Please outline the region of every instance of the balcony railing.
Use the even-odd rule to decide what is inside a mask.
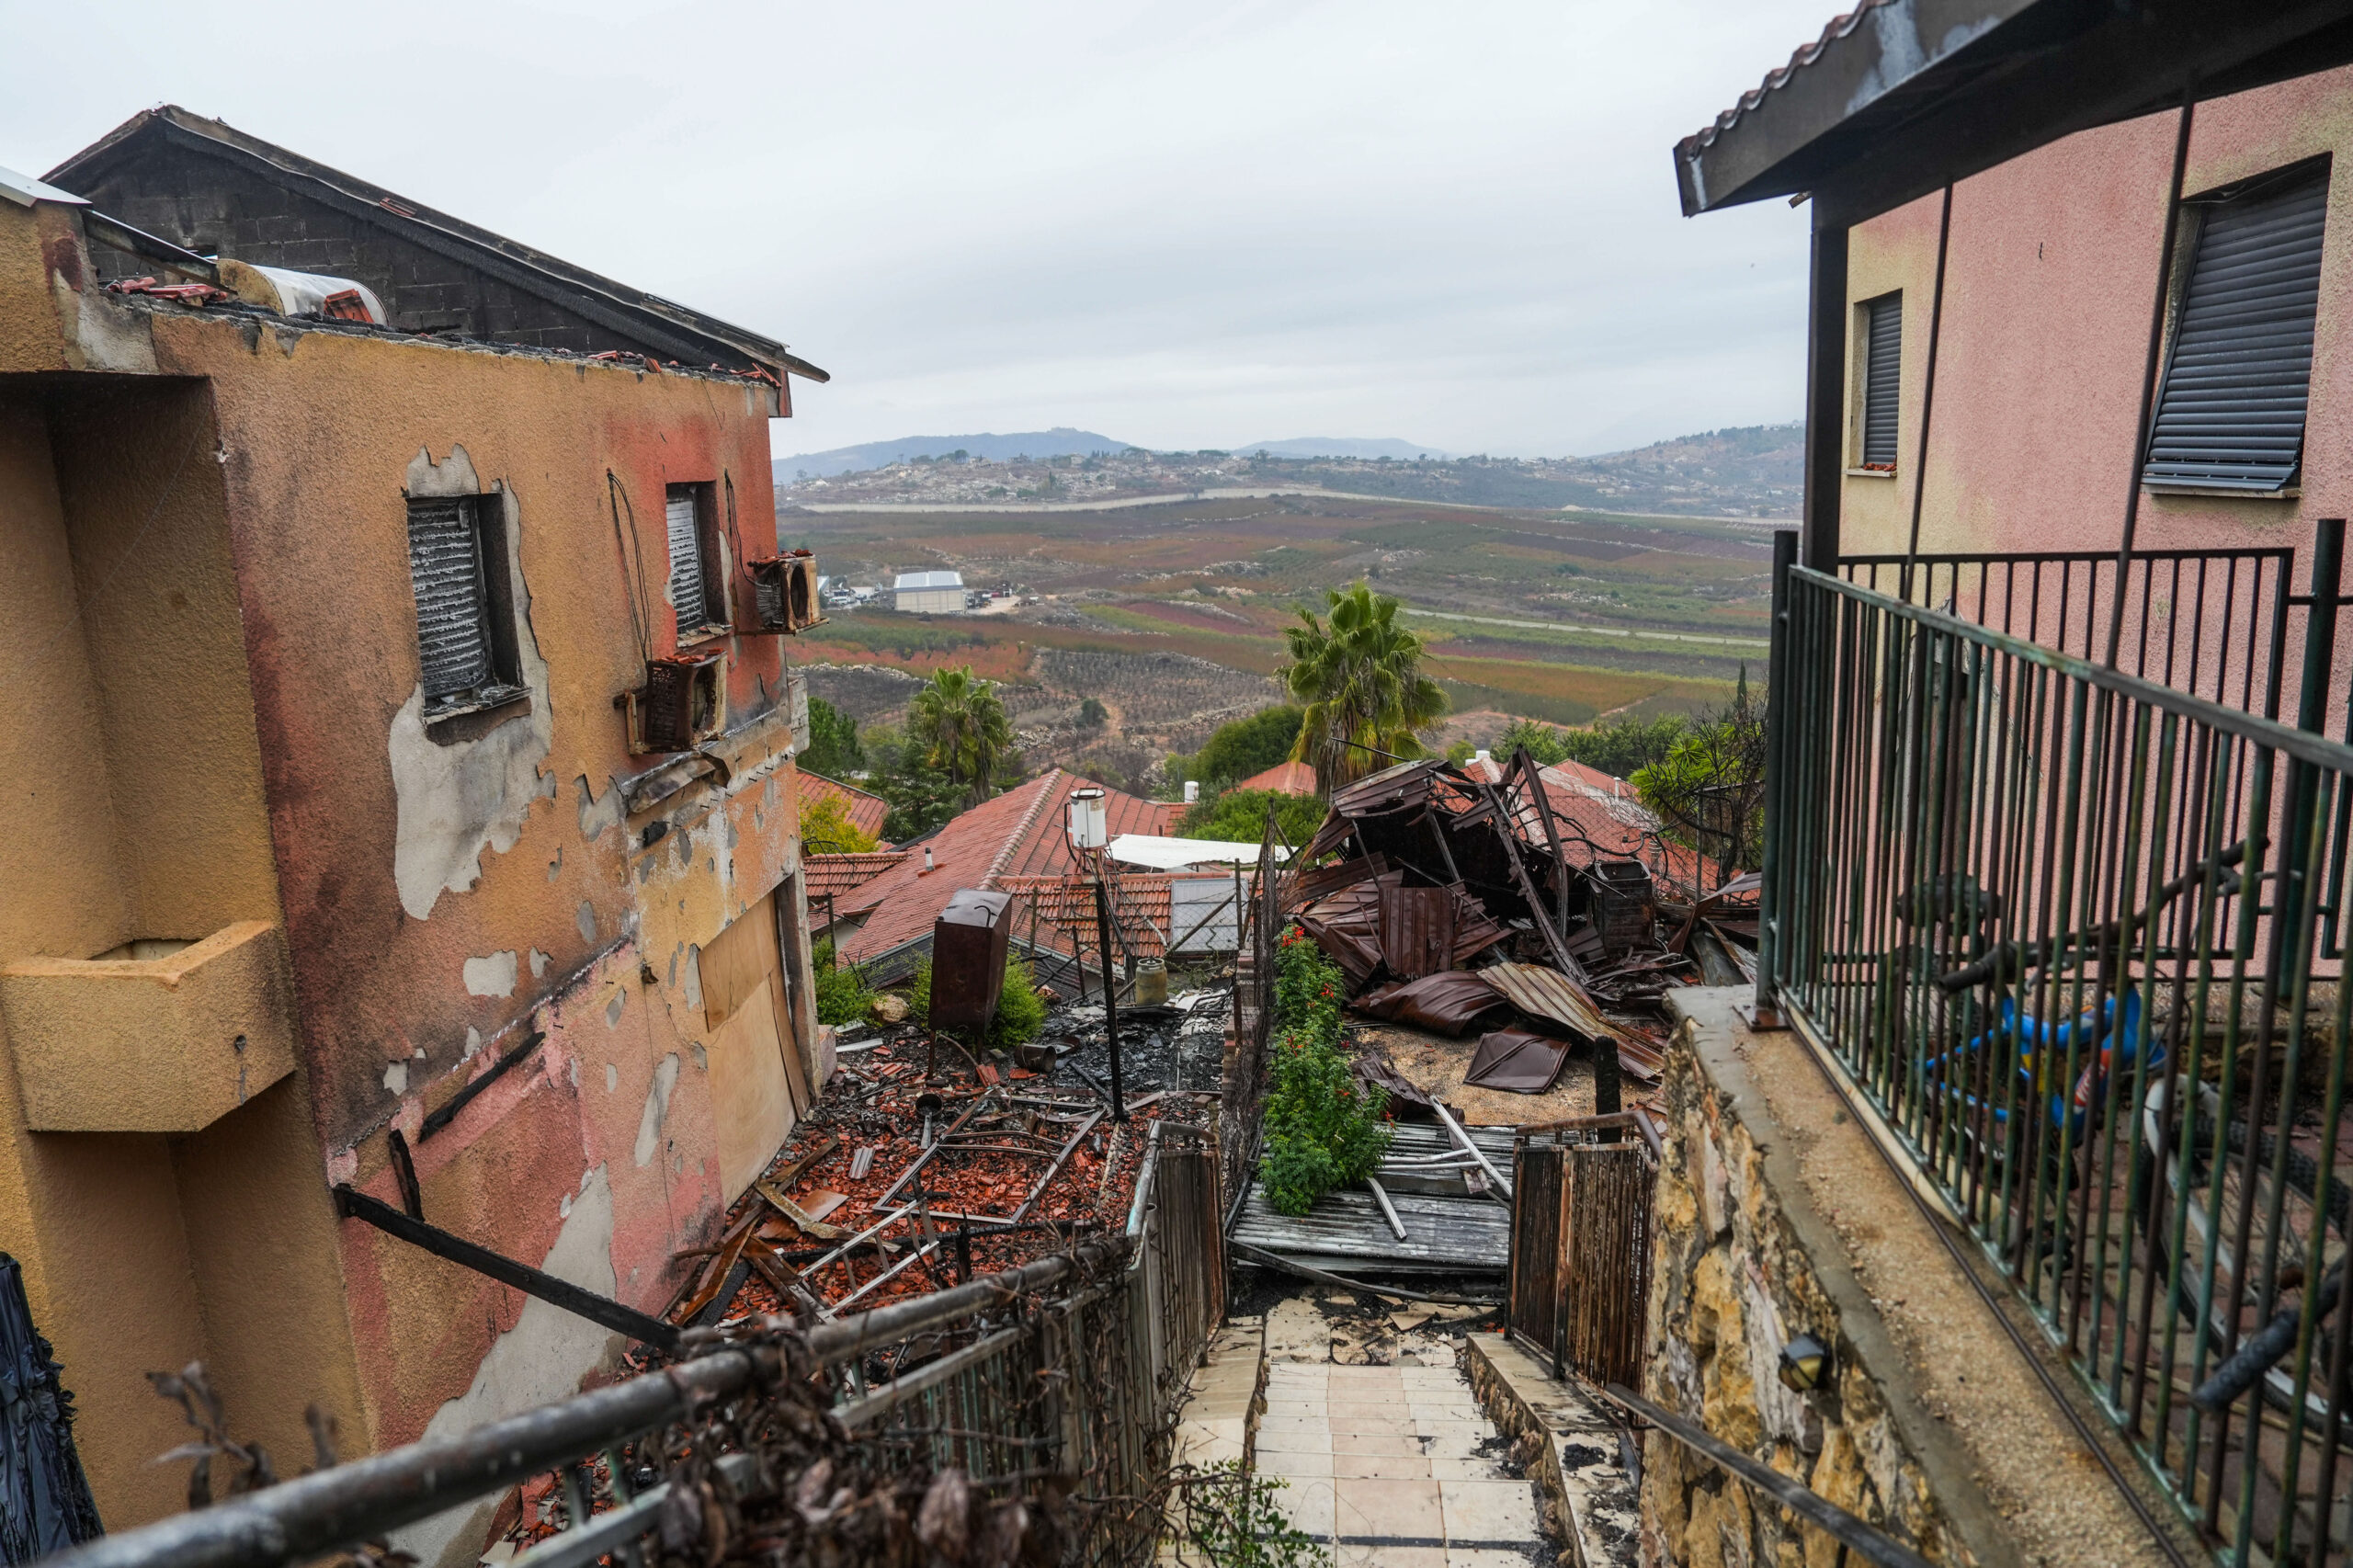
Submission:
[[[2321,735],[2329,716],[2342,524],[2323,526],[2301,649],[2300,729],[2275,721],[2290,600],[2286,552],[2187,555],[2136,568],[2117,618],[2113,558],[2104,578],[2068,556],[1927,562],[1874,590],[1867,561],[1837,576],[1779,568],[1761,991],[1852,1084],[1921,1175],[2023,1297],[2089,1390],[2229,1562],[2345,1562],[2353,1483],[2353,1304],[2343,1298],[2353,1135],[2346,1112],[2348,1016],[2336,925],[2349,894],[2344,825],[2353,809],[2353,749]],[[2116,626],[2120,669],[2099,660]]]

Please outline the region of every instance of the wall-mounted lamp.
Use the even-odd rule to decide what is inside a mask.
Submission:
[[[1801,1335],[1785,1345],[1779,1352],[1778,1373],[1779,1381],[1790,1390],[1802,1393],[1812,1392],[1823,1384],[1830,1369],[1830,1352],[1820,1341],[1809,1335]]]

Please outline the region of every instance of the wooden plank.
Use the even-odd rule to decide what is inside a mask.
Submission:
[[[710,1033],[707,1046],[723,1202],[732,1204],[765,1170],[796,1123],[767,981],[763,980],[733,1015]]]

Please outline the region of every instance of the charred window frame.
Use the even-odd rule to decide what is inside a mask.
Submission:
[[[2151,492],[2293,498],[2302,476],[2332,164],[2324,154],[2185,199],[2183,230],[2174,258],[2165,360],[2141,481]]]
[[[725,554],[721,543],[714,483],[671,483],[665,487],[665,530],[670,568],[667,591],[676,614],[676,639],[680,643],[728,631]]]
[[[409,551],[426,721],[429,722],[509,703],[528,697],[521,674],[503,491],[490,494],[406,498]]]

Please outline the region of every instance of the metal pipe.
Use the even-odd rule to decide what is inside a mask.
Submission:
[[[1369,1176],[1363,1179],[1365,1186],[1373,1198],[1393,1236],[1400,1242],[1407,1240],[1407,1233],[1386,1192],[1376,1178]]]
[[[1789,1477],[1725,1443],[1700,1427],[1667,1411],[1619,1384],[1610,1383],[1604,1390],[1608,1397],[1675,1440],[1733,1475],[1782,1507],[1797,1514],[1879,1568],[1932,1568],[1925,1557]]]
[[[1898,596],[1906,602],[1911,602],[1915,565],[1917,560],[1925,490],[1925,466],[1929,440],[1944,297],[1954,187],[1949,181],[1943,189],[1916,457],[1914,471],[1909,540]]]
[[[1107,891],[1099,863],[1094,885],[1099,949],[1103,964],[1104,997],[1110,1078],[1110,1110],[1115,1120],[1125,1121],[1128,1114],[1123,1096],[1122,1057],[1119,1028],[1115,986],[1111,978],[1111,930]]]
[[[1476,1161],[1503,1197],[1507,1199],[1513,1197],[1512,1185],[1471,1138],[1442,1104],[1433,1099],[1432,1107],[1451,1135]]]
[[[1809,278],[1809,323],[1802,555],[1805,565],[1833,574],[1837,568],[1846,435],[1845,403],[1848,366],[1847,360],[1848,229],[1824,222],[1823,203],[1813,203],[1814,227],[1811,235]]]
[[[54,1568],[265,1568],[322,1555],[548,1471],[622,1435],[654,1430],[688,1416],[700,1403],[734,1394],[781,1370],[776,1353],[762,1346],[730,1349],[483,1426],[450,1440],[413,1444],[95,1541],[46,1560]]]

